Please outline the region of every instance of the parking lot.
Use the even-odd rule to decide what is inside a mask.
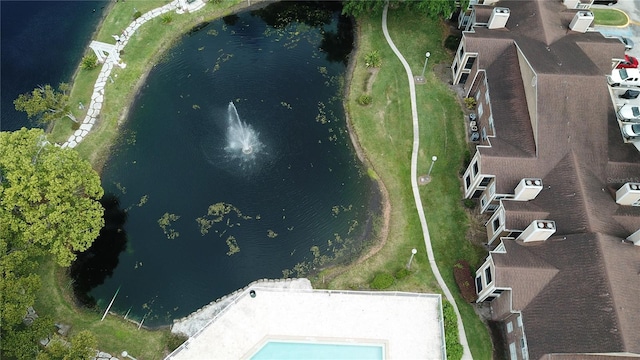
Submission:
[[[595,28],[605,36],[623,36],[631,39],[636,45],[632,50],[626,51],[630,55],[640,59],[640,9],[638,6],[638,1],[632,0],[619,0],[618,3],[610,7],[603,5],[593,5],[592,8],[609,8],[618,9],[624,11],[630,19],[630,23],[624,27],[602,26],[595,26]]]

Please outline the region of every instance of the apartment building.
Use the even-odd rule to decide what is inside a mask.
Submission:
[[[587,358],[640,355],[640,153],[636,147],[622,140],[606,77],[624,56],[624,47],[619,40],[606,38],[591,28],[593,14],[566,0],[511,0],[472,5],[463,36],[451,67],[453,82],[462,86],[466,97],[475,98],[477,116],[469,127],[476,151],[463,176],[464,197],[478,200],[480,211],[488,216],[486,226],[490,254],[476,273],[477,302],[490,303],[492,320],[503,322],[510,359]]]

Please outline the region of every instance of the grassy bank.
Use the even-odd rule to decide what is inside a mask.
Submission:
[[[380,252],[358,265],[346,268],[328,270],[318,277],[331,280],[324,285],[333,288],[366,289],[377,273],[395,274],[406,265],[413,247],[419,250],[412,264],[412,275],[395,280],[393,290],[440,292],[428,263],[422,233],[411,190],[410,163],[412,144],[411,108],[407,76],[401,64],[388,46],[382,34],[379,14],[368,18],[362,18],[359,24],[359,48],[347,104],[353,126],[362,147],[373,167],[388,189],[392,208],[387,243]],[[467,259],[474,267],[481,263],[486,253],[466,239],[469,220],[461,204],[462,197],[458,173],[463,165],[464,152],[467,148],[464,138],[463,115],[454,93],[429,70],[426,75],[427,83],[417,87],[418,112],[420,120],[419,174],[427,173],[433,155],[439,156],[432,173],[433,180],[420,190],[438,266],[443,277],[457,298],[473,356],[477,359],[490,359],[492,355],[491,340],[487,330],[470,305],[460,298],[453,276],[453,263],[459,259]],[[425,20],[424,16],[395,9],[389,13],[389,29],[391,37],[412,67],[415,75],[422,71],[426,49],[430,51],[429,69],[439,63],[451,64],[451,57],[443,48],[443,30],[440,24]],[[355,100],[366,91],[372,78],[364,63],[365,55],[375,50],[381,54],[382,64],[371,86],[372,105],[360,106]]]
[[[89,330],[95,334],[98,341],[98,348],[117,357],[124,349],[139,359],[163,359],[170,334],[168,329],[154,331],[138,330],[136,325],[114,316],[108,316],[101,322],[102,313],[78,307],[74,305],[70,280],[62,269],[57,266],[51,259],[42,259],[40,273],[43,285],[37,297],[35,308],[39,313],[51,316],[56,322],[71,325],[69,336],[83,330]]]

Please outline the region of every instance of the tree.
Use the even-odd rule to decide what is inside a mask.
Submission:
[[[57,90],[48,84],[37,87],[29,93],[21,94],[14,101],[15,110],[26,112],[29,118],[35,118],[44,123],[48,123],[65,117],[69,117],[73,121],[77,123],[78,121],[72,113],[69,101],[69,85],[65,83],[60,83]]]
[[[85,70],[91,70],[97,67],[98,63],[98,61],[97,57],[95,53],[92,52],[82,58],[81,63],[81,68]]]
[[[36,358],[40,350],[39,340],[47,338],[54,330],[54,323],[52,319],[48,317],[40,317],[35,319],[31,325],[27,326],[23,324],[16,325],[9,327],[3,324],[2,331],[2,340],[0,343],[1,354],[8,358],[20,360],[31,360]]]
[[[69,266],[76,257],[75,252],[84,251],[93,243],[104,223],[103,216],[103,209],[99,201],[103,194],[99,176],[86,160],[81,159],[75,150],[59,148],[48,143],[42,129],[23,129],[13,132],[0,132],[0,223],[2,223],[0,238],[9,239],[5,251],[0,256],[6,256],[16,251],[28,251],[32,247],[39,248],[53,255],[60,266]]]
[[[69,360],[90,359],[95,357],[97,344],[97,340],[94,334],[86,329],[78,333],[71,338],[70,343],[68,343],[61,339],[55,338],[47,347],[46,351],[39,353],[36,359],[39,360]]]
[[[398,0],[389,1],[391,7],[407,7],[411,9],[415,9],[434,19],[441,17],[449,19],[458,6],[456,0],[420,0],[416,1]],[[358,17],[367,13],[377,12],[383,9],[386,0],[372,0],[368,1],[354,0],[345,0],[343,7],[342,14]],[[459,2],[459,6],[465,10],[468,5],[470,0],[463,0]]]

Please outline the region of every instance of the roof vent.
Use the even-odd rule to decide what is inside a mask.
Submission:
[[[589,11],[578,11],[574,16],[569,26],[572,31],[580,32],[585,33],[591,25],[594,19],[593,13]]]
[[[535,199],[540,192],[543,188],[542,180],[537,178],[523,178],[519,183],[515,189],[515,197],[511,200],[520,201],[527,201]]]
[[[510,15],[510,11],[508,8],[500,7],[494,7],[488,23],[488,29],[496,29],[505,27]]]
[[[621,205],[634,206],[640,206],[640,183],[633,183],[629,182],[624,184],[621,188],[616,191],[616,203]]]
[[[628,237],[626,239],[632,242],[633,242],[634,245],[639,246],[640,246],[640,230],[639,230],[635,232]]]
[[[517,238],[516,240],[521,240],[524,242],[538,241],[542,241],[546,240],[555,233],[556,229],[555,222],[550,220],[534,220]]]

